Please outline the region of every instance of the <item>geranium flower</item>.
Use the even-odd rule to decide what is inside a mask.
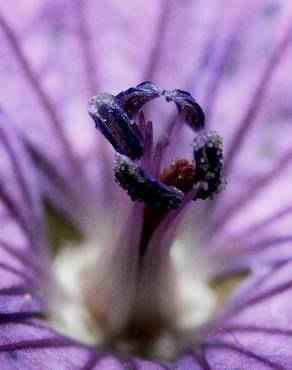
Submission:
[[[291,339],[291,191],[291,114],[290,99],[291,5],[286,1],[265,2],[183,1],[131,2],[77,1],[7,2],[1,4],[0,16],[1,40],[0,145],[0,215],[1,219],[0,252],[0,337],[1,369],[288,369],[292,368]]]

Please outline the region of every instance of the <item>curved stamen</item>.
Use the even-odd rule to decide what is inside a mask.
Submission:
[[[103,134],[112,145],[117,152],[126,155],[132,159],[136,159],[141,157],[143,152],[143,138],[137,125],[133,122],[122,108],[117,100],[113,95],[106,93],[101,93],[91,98],[88,110],[89,114],[95,123],[95,127]]]
[[[185,113],[185,117],[186,121],[191,128],[196,131],[204,128],[204,124],[205,118],[204,113],[201,107],[189,93],[183,90],[175,89],[172,91],[163,90],[163,95],[165,96],[167,101],[169,102],[173,101],[176,105],[180,114],[181,110]]]
[[[151,82],[143,82],[135,87],[130,88],[125,91],[120,92],[116,97],[117,100],[121,106],[125,111],[131,119],[132,119],[137,112],[142,108],[142,106],[153,99],[158,98],[161,94],[155,85]]]
[[[196,183],[195,186],[200,190],[194,199],[205,199],[220,191],[220,186],[223,182],[222,171],[222,161],[223,157],[222,150],[222,138],[214,131],[209,131],[208,133],[204,133],[196,137],[194,141],[194,157],[196,169],[195,170],[195,179]]]
[[[114,169],[116,180],[122,188],[126,190],[133,201],[139,201],[143,202],[151,207],[157,207],[171,210],[172,209],[178,208],[185,194],[173,186],[168,186],[157,180],[152,176],[127,157],[120,154],[116,154]]]

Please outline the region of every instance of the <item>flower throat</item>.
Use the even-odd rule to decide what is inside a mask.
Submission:
[[[91,98],[88,110],[97,130],[106,138],[115,150],[114,171],[115,181],[128,195],[130,199],[127,206],[131,209],[129,218],[117,242],[106,246],[98,260],[88,269],[83,279],[81,292],[83,304],[88,314],[87,325],[101,332],[104,341],[120,350],[120,343],[141,348],[151,348],[158,339],[167,336],[175,336],[177,319],[176,284],[178,278],[174,273],[170,253],[180,222],[188,206],[193,201],[209,199],[220,191],[223,182],[222,173],[222,140],[215,131],[204,132],[204,114],[200,106],[190,94],[182,90],[160,91],[150,82],[144,82],[136,87],[123,91],[116,96],[106,93],[101,93]],[[146,103],[162,97],[176,105],[178,112],[177,119],[163,139],[154,143],[152,122],[147,122],[141,109]],[[194,132],[192,151],[190,159],[175,157],[179,134],[184,123]]]

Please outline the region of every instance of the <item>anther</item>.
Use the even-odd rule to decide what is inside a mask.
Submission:
[[[197,131],[203,129],[204,127],[205,116],[201,107],[189,93],[183,90],[175,89],[171,91],[164,90],[162,93],[165,97],[168,103],[174,101],[177,107],[179,112],[183,111],[186,116],[186,122],[193,130]]]
[[[159,97],[161,94],[157,88],[153,83],[149,82],[144,82],[135,87],[133,87],[119,93],[116,97],[119,103],[125,111],[129,116],[131,118],[135,117],[134,116],[142,107],[144,105],[151,100]]]
[[[143,138],[137,125],[134,123],[123,109],[116,98],[112,95],[107,93],[101,93],[91,98],[88,110],[89,114],[95,123],[95,127],[103,134],[112,145],[116,152],[126,155],[132,159],[136,159],[141,157],[143,153]]]
[[[222,174],[222,162],[223,158],[222,149],[222,138],[214,131],[209,131],[208,133],[204,133],[196,137],[194,141],[194,151],[195,173],[195,187],[200,190],[194,199],[205,199],[212,196],[216,193],[220,192],[220,185],[224,182]]]
[[[123,189],[125,189],[132,200],[142,202],[151,207],[160,208],[169,210],[178,208],[181,203],[184,196],[184,193],[175,187],[166,185],[156,179],[127,157],[117,153],[114,165],[114,171],[116,180]]]

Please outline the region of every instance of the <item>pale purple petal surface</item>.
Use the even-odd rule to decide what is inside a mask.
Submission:
[[[0,315],[4,317],[13,315],[18,316],[40,312],[44,309],[41,289],[48,273],[46,262],[47,253],[44,249],[44,231],[40,223],[41,207],[40,190],[36,182],[35,171],[20,139],[19,134],[12,129],[6,116],[1,112],[0,119],[1,165],[0,192],[0,215],[1,219],[0,252]]]
[[[229,363],[233,366],[229,368],[256,369],[290,369],[292,362],[291,346],[292,342],[291,321],[292,315],[290,306],[292,290],[291,267],[291,262],[277,266],[271,271],[264,269],[256,273],[242,285],[227,306],[221,316],[206,336],[201,347],[202,351],[202,356],[212,369],[221,369],[222,363]]]
[[[292,369],[292,312],[291,308],[292,290],[292,190],[291,99],[292,7],[289,1],[224,1],[183,0],[135,1],[104,0],[42,1],[33,0],[29,2],[5,1],[0,8],[0,183],[0,367],[5,370],[17,369],[200,370]],[[152,81],[160,91],[188,90],[205,111],[207,129],[217,130],[224,142],[226,190],[213,199],[189,204],[195,193],[188,192],[180,209],[166,216],[141,205],[133,205],[113,179],[114,150],[94,128],[87,113],[87,105],[91,96],[104,92],[115,95],[145,81]],[[66,337],[50,328],[51,313],[62,307],[50,268],[50,246],[44,200],[63,214],[80,233],[82,242],[94,242],[95,250],[102,254],[101,263],[94,265],[95,257],[90,260],[94,267],[81,301],[104,319],[104,325],[113,336],[134,323],[140,330],[152,312],[173,328],[176,316],[172,315],[173,291],[168,289],[170,249],[180,223],[183,227],[178,239],[185,249],[184,273],[198,269],[207,284],[235,273],[248,273],[214,318],[198,329],[190,327],[185,344],[179,343],[179,356],[171,355],[171,363],[141,358],[132,353],[120,356],[107,351],[106,331],[103,346],[87,346]],[[160,181],[159,171],[168,158],[191,158],[194,133],[177,119],[175,106],[156,99],[142,107],[147,120],[153,121],[154,141],[151,124],[139,117],[146,144],[141,163],[130,163],[133,168],[143,168]],[[146,224],[152,217],[157,223],[148,236]],[[173,141],[167,150],[163,147],[168,132]],[[129,191],[127,178],[121,186]],[[73,261],[68,259],[66,269]],[[150,179],[145,175],[142,182]]]

